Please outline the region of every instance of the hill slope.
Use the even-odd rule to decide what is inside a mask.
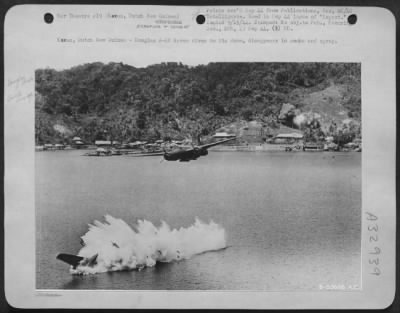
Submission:
[[[36,74],[36,96],[35,100],[36,120],[36,139],[37,143],[52,142],[67,142],[74,136],[79,136],[88,143],[98,139],[116,139],[122,141],[166,139],[170,138],[183,139],[210,135],[218,128],[224,125],[239,121],[259,120],[271,127],[277,127],[279,122],[296,127],[302,126],[293,124],[294,118],[304,113],[318,113],[327,133],[333,120],[339,128],[342,122],[351,119],[359,122],[361,114],[360,65],[353,63],[214,63],[192,67],[175,63],[156,64],[145,68],[137,68],[121,63],[90,63],[59,71],[51,69],[37,69]],[[284,103],[290,103],[293,111],[281,113]]]

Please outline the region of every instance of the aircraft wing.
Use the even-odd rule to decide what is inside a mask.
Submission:
[[[235,139],[238,137],[234,137],[227,139],[212,143],[199,146],[198,148],[203,149],[207,149],[214,146],[230,141]]]
[[[171,156],[179,156],[179,158],[190,158],[191,156],[191,154],[194,150],[194,148],[186,148],[188,149],[176,150],[167,153]]]
[[[80,263],[84,258],[82,257],[70,254],[60,253],[62,254],[58,254],[56,258],[74,267],[74,268],[80,264]]]
[[[132,157],[138,157],[153,156],[160,156],[164,155],[164,152],[156,152],[154,153],[143,153],[131,154],[127,154],[130,155]]]

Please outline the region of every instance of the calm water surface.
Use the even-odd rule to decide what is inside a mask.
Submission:
[[[136,290],[172,289],[287,290],[318,290],[320,284],[343,284],[347,286],[360,284],[361,181],[361,153],[212,152],[207,156],[189,163],[171,162],[160,162],[161,157],[148,157],[138,158],[123,156],[97,158],[82,156],[83,151],[36,152],[37,282],[37,289],[123,289]],[[222,251],[205,253],[184,261],[158,265],[139,271],[106,273],[86,276],[69,275],[68,266],[55,258],[59,252],[77,253],[81,247],[78,239],[88,230],[87,224],[101,219],[106,213],[132,224],[139,218],[149,220],[158,226],[162,219],[173,227],[190,226],[196,216],[207,222],[212,219],[226,229],[228,248]]]

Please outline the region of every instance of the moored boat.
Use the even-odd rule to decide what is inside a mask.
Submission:
[[[324,151],[324,145],[321,143],[304,143],[303,147],[303,151],[313,151],[317,152]]]

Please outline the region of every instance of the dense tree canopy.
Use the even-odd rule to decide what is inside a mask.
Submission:
[[[282,105],[288,101],[301,110],[302,102],[293,101],[293,90],[304,90],[310,92],[321,90],[332,83],[347,86],[348,95],[341,104],[348,110],[349,117],[357,118],[361,117],[360,65],[352,63],[213,63],[191,67],[178,63],[164,63],[141,68],[137,68],[121,63],[93,63],[77,66],[67,70],[57,71],[53,69],[37,69],[36,74],[36,130],[37,140],[41,142],[49,140],[67,140],[76,134],[90,143],[99,138],[111,138],[127,141],[139,139],[156,139],[206,136],[222,125],[238,120],[262,119],[277,122]],[[68,131],[64,132],[54,130],[54,123],[64,125]]]

